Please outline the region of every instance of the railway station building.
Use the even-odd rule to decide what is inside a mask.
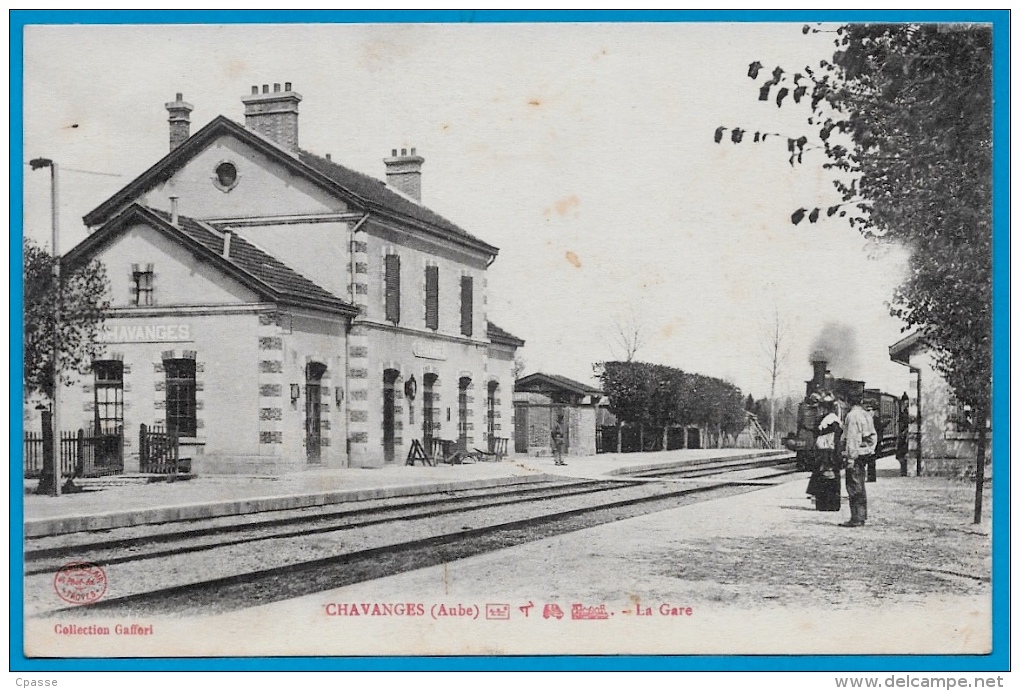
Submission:
[[[298,147],[298,107],[302,98],[289,84],[256,87],[244,98],[245,124],[219,116],[193,134],[189,131],[192,108],[180,95],[168,104],[170,153],[84,217],[91,235],[65,257],[68,264],[98,259],[105,265],[111,286],[111,304],[103,335],[105,355],[61,401],[64,423],[123,430],[125,471],[137,469],[140,424],[162,426],[177,433],[196,473],[285,472],[312,466],[371,467],[404,462],[413,440],[445,439],[465,448],[489,448],[498,438],[513,439],[513,358],[523,341],[487,320],[487,273],[499,250],[421,204],[422,157],[413,149],[392,150],[384,159],[385,183]]]

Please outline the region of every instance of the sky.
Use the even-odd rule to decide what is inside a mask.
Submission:
[[[771,138],[762,144],[713,142],[717,126],[807,135],[806,110],[787,100],[782,109],[758,101],[758,84],[746,76],[750,62],[796,70],[831,56],[833,33],[803,34],[799,24],[664,23],[656,24],[598,24],[29,26],[24,37],[24,233],[48,247],[50,235],[50,181],[47,171],[30,172],[27,159],[47,156],[60,164],[60,251],[65,252],[88,235],[81,218],[168,153],[167,103],[179,92],[193,105],[192,133],[220,114],[243,123],[242,99],[254,85],[290,82],[300,95],[300,145],[357,170],[383,178],[383,160],[393,148],[414,147],[423,158],[423,203],[501,251],[488,275],[488,317],[524,341],[525,372],[551,372],[593,384],[592,363],[622,357],[617,328],[637,325],[641,338],[634,358],[727,379],[758,398],[770,392],[765,344],[777,319],[785,335],[777,395],[800,395],[810,374],[809,354],[821,338],[841,351],[832,372],[896,394],[907,390],[908,370],[888,359],[888,347],[904,334],[886,306],[904,272],[904,252],[870,243],[838,218],[792,226],[792,211],[839,202],[821,152],[808,150],[801,165],[789,166],[785,138]]]

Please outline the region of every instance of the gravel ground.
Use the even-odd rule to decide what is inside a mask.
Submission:
[[[647,516],[522,547],[514,559],[519,577],[511,580],[525,585],[517,591],[562,599],[621,601],[637,596],[649,601],[683,594],[685,599],[747,610],[764,606],[853,608],[869,602],[880,608],[884,601],[918,601],[939,594],[986,596],[989,592],[991,556],[988,528],[990,496],[985,496],[986,518],[981,526],[972,525],[973,485],[937,478],[896,478],[869,485],[871,519],[865,529],[838,528],[848,517],[847,503],[839,514],[816,512],[799,491],[800,480],[784,486],[781,492],[768,490]],[[479,566],[482,572],[466,577],[463,584],[492,582],[486,570],[503,566]],[[547,562],[555,555],[555,572],[544,575],[532,565]],[[500,554],[478,559],[499,561]],[[611,582],[598,576],[613,572]]]
[[[223,615],[181,619],[136,618],[172,638],[172,654],[368,654],[871,653],[980,654],[990,646],[990,544],[988,516],[980,527],[971,524],[973,485],[943,479],[892,477],[891,466],[881,467],[879,483],[868,485],[870,519],[866,529],[837,528],[848,516],[847,503],[839,514],[815,512],[803,496],[804,476],[782,485],[591,528],[407,573]],[[28,620],[26,634],[31,645],[58,645],[65,653],[168,655],[167,638],[116,641],[116,649],[97,648],[95,640],[54,639],[45,621]],[[423,603],[425,617],[372,617],[328,616],[328,603]],[[438,619],[427,615],[438,604],[483,606],[490,602],[510,604],[510,621]],[[612,617],[604,621],[571,621],[570,606],[575,603],[606,606]],[[563,620],[542,618],[542,606],[554,602],[567,614]],[[691,614],[680,618],[660,615],[659,607],[691,607]],[[519,606],[534,604],[528,618]],[[654,615],[636,618],[648,606]]]
[[[224,617],[216,623],[230,626],[271,617],[280,622],[307,621],[325,635],[349,629],[372,631],[373,641],[320,644],[316,637],[305,637],[290,650],[363,652],[497,654],[661,653],[970,654],[986,652],[991,640],[989,496],[985,498],[986,515],[981,526],[972,525],[973,485],[939,478],[898,478],[887,472],[868,488],[871,518],[866,529],[839,528],[848,515],[847,503],[839,514],[815,512],[802,493],[806,480],[562,535],[506,550]],[[393,636],[395,625],[322,616],[324,603],[413,601],[436,602],[536,604],[526,622],[519,614],[501,630],[486,625],[398,623],[409,637]],[[571,603],[605,604],[616,616],[607,622],[535,620],[546,603],[557,603],[569,619]],[[684,619],[658,616],[662,605],[692,608],[693,615]],[[651,607],[653,615],[639,622],[633,615],[638,607]]]

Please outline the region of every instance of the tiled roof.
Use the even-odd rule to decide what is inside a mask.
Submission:
[[[436,227],[466,239],[485,244],[442,216],[394,191],[381,181],[304,150],[298,149],[297,154],[298,160],[365,200],[393,212]]]
[[[909,358],[910,352],[916,348],[925,347],[924,336],[924,329],[912,332],[887,348],[892,361],[902,364],[910,364],[903,358]]]
[[[269,139],[221,115],[216,118],[83,218],[86,225],[93,226],[103,224],[126,206],[140,198],[146,191],[166,180],[219,136],[230,134],[298,174],[310,179],[357,207],[391,216],[453,241],[491,255],[498,253],[498,249],[471,235],[455,224],[423,206],[395,192],[379,180],[355,171],[306,151],[288,151]]]
[[[502,329],[490,321],[487,327],[487,335],[490,341],[520,347],[524,345],[525,341],[517,337]]]
[[[316,301],[340,307],[352,306],[289,267],[232,231],[232,235],[228,255],[225,259],[250,276],[267,285],[281,296]],[[183,233],[217,255],[222,256],[224,238],[222,234],[191,218],[180,215],[177,228]],[[169,223],[170,215],[165,211],[144,207]]]
[[[530,375],[518,380],[516,384],[517,387],[530,385],[536,383],[551,385],[579,395],[599,395],[603,393],[600,390],[560,375],[553,375],[538,372]]]
[[[358,309],[291,269],[280,261],[233,232],[227,258],[222,256],[224,237],[223,233],[208,225],[187,217],[179,217],[177,225],[170,223],[170,213],[133,203],[122,210],[63,256],[62,262],[69,268],[94,257],[98,251],[134,223],[144,223],[166,235],[180,245],[270,301],[328,311],[352,316],[357,315]]]

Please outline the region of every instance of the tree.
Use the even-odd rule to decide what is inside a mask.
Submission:
[[[745,400],[739,388],[720,379],[683,371],[672,367],[647,363],[613,361],[597,364],[594,369],[609,400],[609,409],[621,422],[638,426],[642,450],[645,450],[644,431],[646,427],[662,430],[662,450],[667,449],[668,429],[675,426],[698,425],[714,433],[716,445],[721,447],[726,436],[733,437],[742,430],[746,421]]]
[[[798,402],[791,397],[787,396],[784,400],[781,407],[777,413],[777,419],[776,426],[782,436],[797,432],[797,412]]]
[[[824,150],[842,201],[824,209],[824,218],[843,217],[869,238],[900,244],[910,250],[908,277],[891,298],[891,312],[920,334],[935,356],[936,365],[959,401],[972,407],[977,431],[975,522],[980,522],[986,445],[986,425],[991,408],[991,357],[992,29],[965,25],[909,24],[879,25],[853,24],[837,29],[833,59],[791,75],[778,67],[759,90],[759,99],[768,100],[775,89],[777,107],[791,94],[795,102],[811,105],[807,123],[818,130],[816,143],[805,136],[786,136],[791,165],[801,161],[804,150],[814,146]],[[807,206],[793,212],[791,222],[823,220],[823,208]],[[753,63],[748,75],[756,80],[762,65]],[[732,130],[731,141],[745,141],[743,131]],[[725,128],[718,128],[715,141],[721,141]],[[755,132],[753,141],[765,141],[761,132]]]
[[[643,427],[648,418],[647,366],[643,363],[609,361],[595,365],[595,371],[600,380],[602,388],[609,401],[609,410],[622,424],[638,424],[643,446]],[[622,428],[618,440],[618,446],[622,451]]]
[[[520,355],[515,355],[511,369],[512,376],[515,380],[520,379],[526,369],[526,361],[524,357]]]
[[[97,340],[109,303],[107,299],[108,285],[105,268],[97,260],[77,266],[62,267],[59,334],[60,350],[60,383],[66,386],[76,382],[76,374],[87,370],[93,360],[102,353],[103,347]],[[48,252],[26,238],[23,243],[24,261],[24,388],[26,394],[38,393],[53,398],[53,347],[55,292],[53,276],[54,259]]]
[[[744,407],[744,399],[740,390],[732,384],[714,377],[696,375],[694,387],[697,391],[697,411],[699,422],[709,430],[714,430],[716,447],[722,448],[725,438],[737,435],[746,425],[746,415]]]
[[[766,371],[769,377],[770,385],[768,417],[769,440],[772,445],[776,447],[776,431],[775,427],[776,413],[775,405],[776,401],[776,382],[782,370],[789,355],[789,348],[786,342],[787,325],[780,319],[778,307],[774,306],[773,313],[773,318],[768,326],[765,338],[762,342],[762,352]]]
[[[626,362],[633,361],[637,352],[644,342],[644,322],[638,315],[632,305],[625,316],[613,318],[610,348],[617,358]]]

